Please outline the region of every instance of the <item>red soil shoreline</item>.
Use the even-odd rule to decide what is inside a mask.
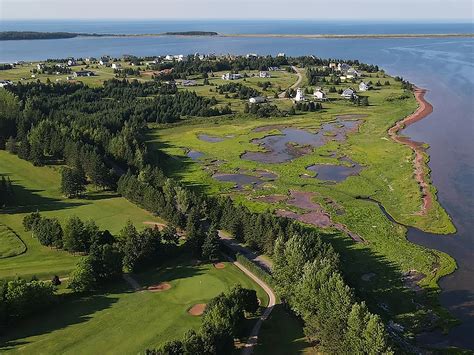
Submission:
[[[399,132],[406,127],[430,115],[433,111],[433,107],[424,97],[427,90],[416,87],[414,89],[414,94],[419,106],[416,111],[412,114],[399,121],[393,126],[388,131],[389,136],[396,142],[409,146],[415,152],[414,167],[415,180],[419,183],[422,194],[422,198],[423,202],[420,211],[416,214],[425,215],[431,207],[433,203],[433,197],[430,191],[430,187],[428,175],[425,170],[425,163],[424,156],[425,150],[422,143],[414,141],[407,137],[401,136],[400,137]]]

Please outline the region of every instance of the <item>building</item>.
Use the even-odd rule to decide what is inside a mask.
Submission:
[[[357,77],[361,76],[360,75],[360,73],[355,69],[351,67],[352,68],[349,68],[346,72],[346,76]]]
[[[321,90],[316,90],[314,93],[314,97],[316,100],[323,101],[327,100],[327,98],[326,93],[325,93]]]
[[[281,70],[280,67],[268,67],[268,71],[277,71]]]
[[[109,63],[109,58],[107,57],[103,57],[99,60],[99,64],[102,65],[108,65]]]
[[[280,53],[278,53],[277,57],[286,57],[286,54],[282,52]]]
[[[121,64],[119,63],[112,63],[111,67],[114,69],[121,69]]]
[[[343,72],[345,72],[351,68],[350,65],[349,65],[345,63],[339,63],[337,67],[337,70]]]
[[[10,85],[14,84],[13,83],[12,81],[8,80],[0,80],[0,87],[4,87]]]
[[[241,74],[235,73],[237,74],[229,73],[225,73],[227,74],[223,74],[222,77],[223,80],[232,80],[241,79],[243,76]]]
[[[94,72],[87,70],[81,70],[83,71],[78,71],[73,73],[74,77],[88,77],[96,75],[94,73]]]
[[[333,62],[329,64],[329,68],[332,69],[337,69],[338,66],[337,63],[336,63]]]
[[[342,97],[346,99],[350,99],[357,98],[357,94],[356,96],[355,91],[350,88],[346,88],[341,95]]]
[[[183,80],[181,83],[182,86],[196,86],[197,84],[195,80]]]
[[[73,66],[77,65],[77,63],[75,59],[71,57],[71,58],[68,59],[67,64],[69,66]]]
[[[38,63],[37,65],[37,69],[40,70],[42,70],[45,66],[45,64],[43,63]]]
[[[370,85],[363,82],[362,81],[359,85],[359,91],[366,91],[370,90]]]
[[[269,72],[265,71],[260,71],[259,73],[259,77],[262,78],[270,78],[271,76]]]
[[[266,102],[266,98],[261,96],[256,96],[258,97],[253,97],[249,99],[249,102],[252,104],[257,104]]]
[[[294,100],[297,101],[305,101],[305,97],[303,89],[299,88],[297,88],[296,96],[295,96]]]
[[[250,53],[246,55],[247,60],[248,59],[253,58],[257,58],[258,56],[258,55],[254,53]]]

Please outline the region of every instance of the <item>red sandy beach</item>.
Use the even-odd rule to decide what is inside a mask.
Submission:
[[[427,90],[415,87],[414,90],[415,97],[419,105],[418,109],[414,113],[399,121],[392,127],[388,131],[389,136],[396,142],[409,146],[415,152],[414,166],[415,180],[419,183],[422,194],[423,203],[419,214],[424,215],[432,205],[433,199],[432,195],[429,190],[429,186],[428,175],[425,170],[424,155],[425,150],[423,147],[423,143],[412,141],[409,137],[400,136],[399,132],[406,127],[424,118],[433,112],[433,108],[431,104],[425,100],[424,96]]]

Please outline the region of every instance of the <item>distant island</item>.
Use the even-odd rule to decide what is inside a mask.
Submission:
[[[0,33],[0,41],[13,40],[31,40],[54,39],[65,39],[79,37],[148,37],[171,36],[211,36],[234,37],[263,38],[329,38],[338,39],[345,38],[349,39],[364,38],[437,38],[460,37],[474,37],[474,33],[430,34],[341,34],[252,34],[221,34],[211,31],[179,31],[151,34],[109,34],[87,33],[61,32],[46,32],[24,31],[4,31]]]
[[[216,32],[204,31],[185,31],[181,32],[166,32],[162,35],[181,36],[215,36],[220,35]]]

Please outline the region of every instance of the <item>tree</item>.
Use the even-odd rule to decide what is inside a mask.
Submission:
[[[92,259],[89,257],[85,257],[80,260],[76,266],[75,270],[70,274],[69,288],[76,292],[89,292],[95,289],[97,282],[95,274],[92,263]]]
[[[211,227],[206,236],[204,242],[202,246],[202,255],[203,259],[211,261],[214,261],[219,259],[219,245],[220,239],[218,233],[218,232],[215,228]]]
[[[32,229],[34,235],[39,241],[42,245],[47,246],[53,246],[57,248],[63,248],[63,231],[61,226],[59,222],[56,218],[51,219],[47,218],[41,218],[35,222]]]
[[[27,215],[23,218],[23,226],[26,232],[27,231],[31,231],[36,223],[42,218],[39,212],[37,211],[35,212],[33,212]]]
[[[64,248],[71,252],[85,252],[87,249],[87,236],[85,230],[84,223],[76,216],[71,216],[66,222],[64,229]]]
[[[61,191],[64,195],[68,197],[68,198],[77,197],[83,194],[86,190],[85,185],[86,183],[84,173],[78,169],[74,168],[64,167],[61,172]]]
[[[9,152],[13,154],[16,154],[17,152],[17,144],[16,139],[10,136],[6,142],[5,147],[5,149]]]

